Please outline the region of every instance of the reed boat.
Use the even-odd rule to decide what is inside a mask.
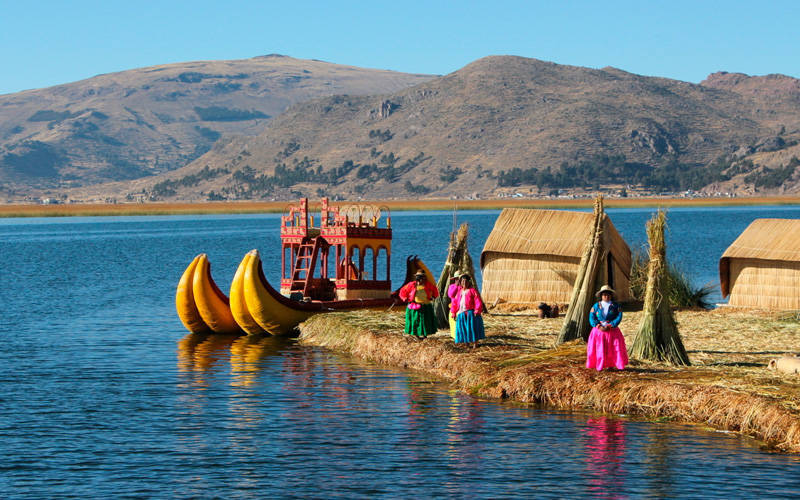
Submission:
[[[211,277],[210,264],[207,254],[197,255],[185,270],[178,284],[176,296],[176,309],[181,322],[192,333],[285,335],[292,332],[298,324],[315,314],[352,309],[387,306],[400,302],[396,290],[392,291],[390,275],[392,230],[390,215],[382,222],[382,214],[389,209],[367,205],[333,207],[323,197],[319,227],[314,227],[314,217],[309,215],[307,198],[303,198],[298,205],[289,206],[281,218],[281,273],[280,292],[271,286],[264,274],[259,252],[253,249],[244,256],[233,278],[228,297],[223,293]],[[422,270],[431,282],[436,283],[430,270],[415,255],[406,258],[406,275],[403,283],[410,281],[417,270]]]

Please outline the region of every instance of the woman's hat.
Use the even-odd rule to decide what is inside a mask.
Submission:
[[[453,276],[455,278],[460,278],[462,275],[463,274],[459,271],[456,271]]]
[[[596,294],[596,296],[600,296],[605,292],[609,293],[613,295],[615,294],[615,292],[611,287],[607,285],[603,285],[600,289]]]

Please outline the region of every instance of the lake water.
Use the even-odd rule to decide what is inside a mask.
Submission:
[[[800,458],[765,452],[751,439],[689,426],[646,422],[622,417],[563,412],[471,398],[421,376],[376,366],[319,349],[300,346],[290,339],[198,338],[186,334],[174,311],[175,285],[186,266],[196,253],[208,252],[215,280],[225,291],[242,256],[252,248],[260,249],[269,280],[279,278],[278,215],[230,216],[0,219],[0,298],[3,320],[0,332],[0,495],[4,498],[126,497],[167,498],[362,497],[690,497],[795,496],[800,487]],[[718,281],[717,262],[722,252],[753,219],[761,217],[800,218],[800,206],[669,210],[668,255],[699,284]],[[443,262],[454,214],[443,212],[394,213],[393,278],[401,279],[405,254],[417,253],[437,273]],[[645,242],[644,225],[653,210],[611,210],[613,222],[633,248]],[[471,223],[471,251],[476,260],[498,212],[458,212],[458,221]]]

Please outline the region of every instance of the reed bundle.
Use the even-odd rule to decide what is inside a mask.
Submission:
[[[447,258],[441,272],[437,285],[439,292],[439,297],[434,300],[433,305],[437,322],[437,327],[443,329],[449,327],[449,299],[447,295],[447,290],[450,284],[450,278],[454,276],[456,272],[463,274],[466,273],[472,277],[473,283],[476,287],[473,262],[468,250],[468,224],[463,222],[457,231],[451,232]]]
[[[648,276],[643,308],[643,314],[637,335],[630,349],[630,356],[640,359],[665,361],[675,365],[690,365],[690,361],[677,327],[669,300],[668,279],[668,268],[666,262],[666,248],[664,234],[666,223],[666,213],[660,209],[647,224],[646,229],[650,246],[649,253]]]
[[[589,312],[593,304],[594,293],[597,288],[597,280],[600,269],[604,267],[607,250],[604,244],[603,234],[606,216],[602,196],[598,196],[595,200],[594,209],[594,220],[592,232],[589,234],[577,273],[570,300],[561,331],[557,340],[557,344],[581,338],[588,340],[590,326],[588,318]]]
[[[710,296],[715,292],[716,285],[711,283],[698,287],[694,287],[688,275],[683,268],[672,263],[668,263],[666,285],[668,292],[669,302],[673,307],[682,308],[698,308],[709,309],[713,307],[709,300]],[[630,286],[631,298],[643,303],[648,281],[649,257],[644,253],[637,252],[633,255],[631,269]]]

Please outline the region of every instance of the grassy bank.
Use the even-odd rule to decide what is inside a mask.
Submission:
[[[83,203],[50,205],[30,204],[12,204],[0,205],[0,217],[36,217],[142,215],[224,214],[255,213],[282,213],[291,202],[245,202],[156,203],[82,204]],[[333,204],[372,204],[388,207],[392,211],[407,210],[484,210],[510,208],[591,208],[593,199],[515,199],[478,200],[389,200],[337,202]],[[750,198],[610,198],[605,201],[606,207],[617,208],[656,207],[779,205],[800,204],[800,197],[754,197]],[[319,208],[318,200],[312,200],[311,207],[316,212]]]
[[[475,350],[455,345],[445,331],[421,342],[403,335],[403,310],[384,310],[316,315],[301,325],[301,342],[345,352],[376,363],[424,372],[450,382],[457,388],[478,396],[544,404],[562,408],[579,408],[610,413],[642,415],[651,419],[698,423],[755,437],[777,450],[800,453],[800,376],[780,375],[765,369],[769,359],[797,350],[800,345],[800,322],[796,316],[725,309],[710,311],[680,311],[676,314],[683,340],[694,366],[678,368],[667,365],[633,360],[627,370],[597,372],[584,369],[585,345],[579,341],[552,348],[561,324],[560,319],[543,319],[518,313],[490,314],[485,317],[487,339]],[[621,326],[630,347],[641,316],[641,312],[627,312]]]

